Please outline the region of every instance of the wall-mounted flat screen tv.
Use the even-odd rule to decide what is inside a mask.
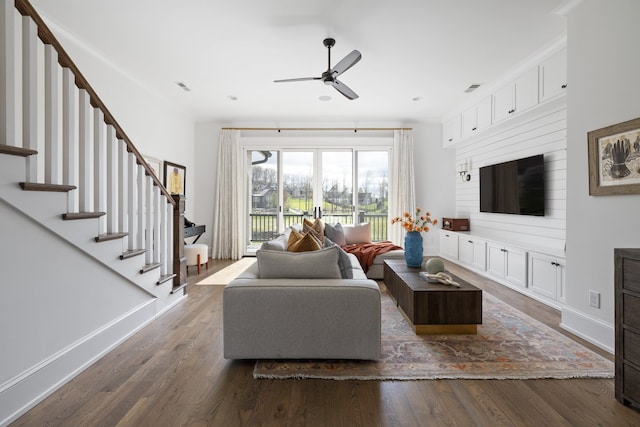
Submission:
[[[480,181],[480,212],[541,216],[545,216],[545,193],[544,158],[542,154],[502,163],[481,167],[479,171]]]

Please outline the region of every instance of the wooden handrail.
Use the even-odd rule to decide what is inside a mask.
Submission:
[[[46,44],[52,45],[58,53],[58,63],[63,67],[69,68],[75,77],[75,83],[78,88],[86,90],[90,97],[91,105],[95,108],[99,108],[104,114],[104,119],[105,123],[114,127],[117,139],[123,140],[127,146],[127,150],[135,155],[138,164],[144,167],[146,175],[151,176],[154,183],[166,197],[168,202],[175,207],[176,202],[148,165],[141,154],[134,145],[102,101],[64,49],[60,43],[28,0],[15,0],[15,6],[21,15],[31,17],[37,25],[39,38]]]

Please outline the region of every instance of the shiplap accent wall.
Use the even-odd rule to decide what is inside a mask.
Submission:
[[[464,145],[456,147],[456,165],[467,164],[472,179],[467,182],[458,178],[456,186],[456,216],[470,219],[472,234],[492,239],[520,245],[527,248],[564,255],[566,232],[566,172],[567,124],[566,103],[562,103],[554,108],[540,113],[524,113],[527,117],[510,126],[506,125],[488,129],[487,134]],[[544,153],[545,169],[545,217],[539,217],[503,214],[479,213],[479,167]]]

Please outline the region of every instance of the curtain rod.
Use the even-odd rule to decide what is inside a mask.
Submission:
[[[264,128],[242,127],[222,127],[221,130],[234,130],[257,131],[323,131],[355,131],[353,132],[362,131],[382,131],[405,130],[412,130],[412,128],[305,128]]]

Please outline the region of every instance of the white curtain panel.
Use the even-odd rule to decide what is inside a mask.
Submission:
[[[215,190],[214,201],[213,236],[212,259],[241,259],[246,245],[246,201],[245,181],[243,177],[243,158],[240,143],[240,131],[223,129],[220,133],[218,160],[217,179],[213,186]]]
[[[391,155],[390,191],[389,204],[389,218],[401,216],[403,212],[409,212],[413,214],[415,209],[415,191],[413,149],[413,132],[410,130],[394,130],[394,136],[393,147]],[[404,228],[397,224],[389,227],[388,238],[395,244],[402,246],[405,233]]]

